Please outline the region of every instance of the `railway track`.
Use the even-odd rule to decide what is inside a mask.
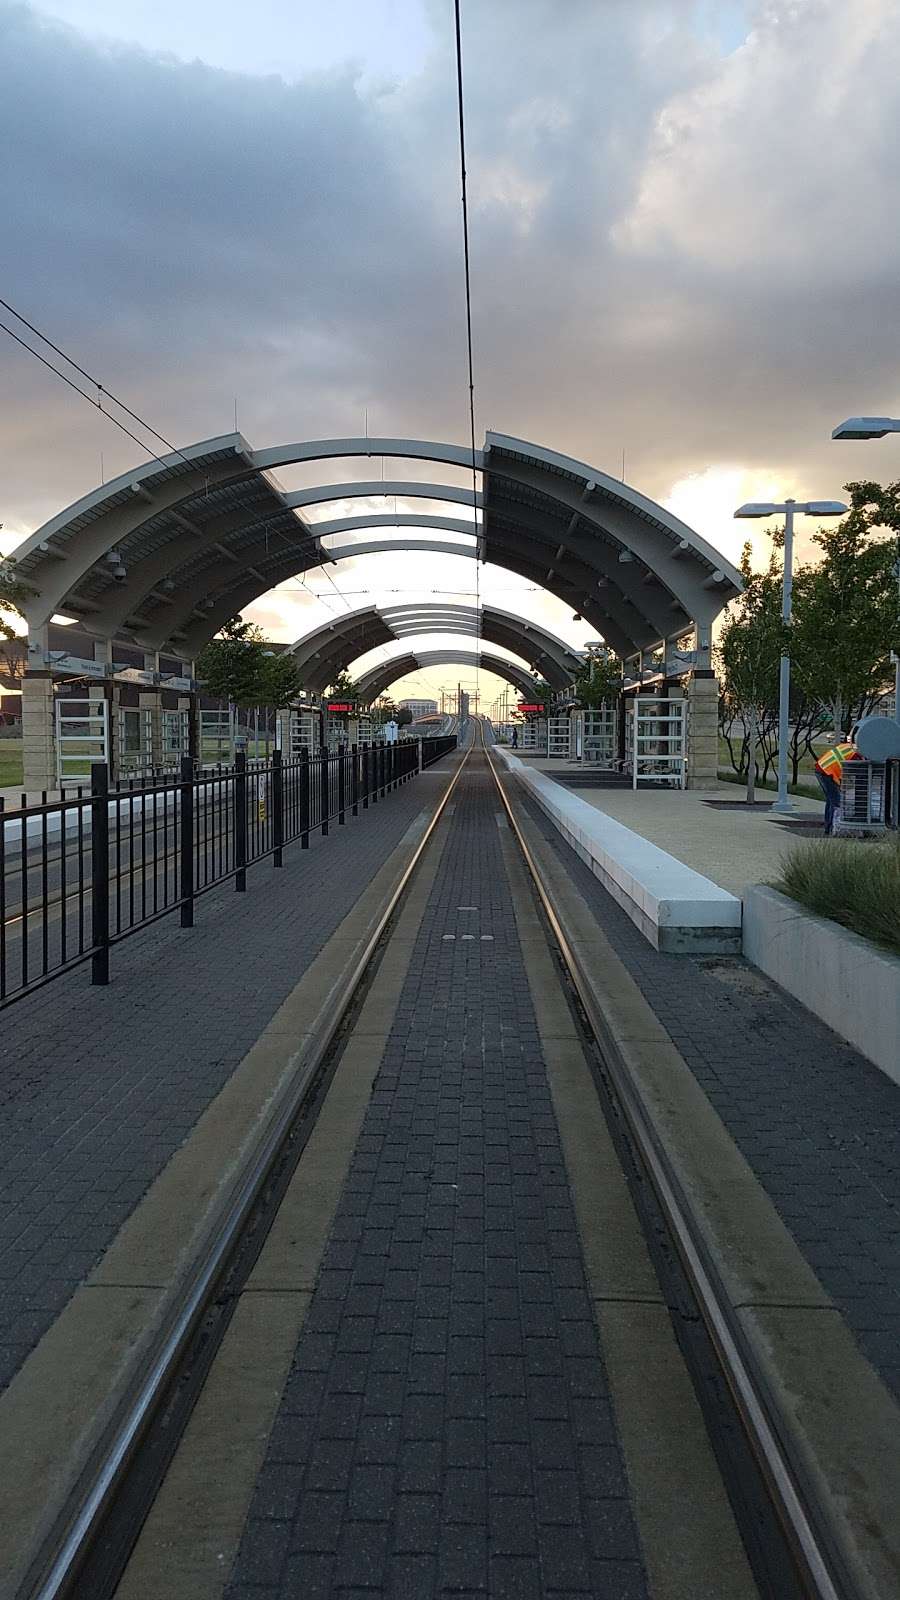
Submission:
[[[496,789],[497,802],[532,884],[560,983],[576,1013],[595,1066],[595,1084],[622,1160],[637,1177],[653,1261],[670,1277],[666,1302],[689,1307],[678,1333],[760,1594],[770,1600],[855,1600],[858,1592],[833,1539],[828,1506],[818,1504],[720,1282],[700,1225],[682,1189],[639,1089],[609,1037],[591,976],[565,926],[552,879],[537,860],[491,756],[482,723],[475,723],[475,737],[456,767],[432,819],[364,950],[343,976],[340,997],[327,1026],[308,1044],[294,1080],[208,1231],[207,1244],[184,1278],[155,1351],[120,1407],[19,1591],[18,1600],[61,1600],[67,1596],[112,1597],[230,1323],[231,1312],[263,1245],[313,1127],[360,1004],[389,945],[400,909],[465,774],[484,762]]]

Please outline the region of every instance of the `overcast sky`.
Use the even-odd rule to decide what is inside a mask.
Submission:
[[[620,475],[670,505],[733,558],[742,540],[733,505],[751,496],[837,497],[848,476],[900,476],[895,447],[831,444],[831,426],[853,411],[896,412],[900,403],[899,6],[883,0],[464,0],[478,424],[544,443]],[[0,292],[179,444],[231,430],[236,399],[241,430],[254,446],[338,434],[373,432],[466,440],[467,425],[451,0],[160,0],[48,0],[41,6],[0,1]],[[0,348],[0,513],[5,547],[99,482],[142,459],[135,446],[4,338]],[[345,562],[331,572],[347,600],[473,589],[471,562],[384,557]],[[267,597],[255,613],[284,639],[346,604],[320,575]],[[583,632],[562,607],[489,567],[482,592],[556,626],[577,644]]]

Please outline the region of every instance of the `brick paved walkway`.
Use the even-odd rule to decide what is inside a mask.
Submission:
[[[493,789],[480,758],[473,758],[459,788],[454,820],[268,1450],[228,1593],[231,1599],[378,1595],[423,1600],[440,1595],[513,1597],[588,1596],[635,1600],[647,1594],[586,1284],[579,1240],[499,843]]]
[[[900,1088],[744,960],[663,955],[655,951],[532,801],[525,808],[556,853],[697,1078],[805,1256],[842,1313],[870,1362],[900,1399]]]
[[[237,897],[229,884],[198,901],[194,931],[181,931],[172,916],[114,949],[109,989],[91,989],[87,967],[66,976],[4,1013],[0,1043],[0,1391],[4,1388],[153,1181],[416,817],[446,783],[446,761],[323,838],[315,833],[308,852],[287,846],[281,872],[264,862],[248,871],[246,894]]]

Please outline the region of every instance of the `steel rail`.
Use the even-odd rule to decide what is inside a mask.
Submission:
[[[212,1301],[230,1259],[300,1111],[308,1089],[335,1038],[372,961],[381,940],[435,832],[472,751],[470,744],[363,950],[345,977],[341,993],[320,1033],[305,1056],[281,1104],[275,1110],[210,1230],[210,1237],[189,1272],[165,1332],[136,1389],[119,1407],[119,1415],[98,1453],[99,1459],[87,1470],[88,1480],[70,1497],[78,1502],[61,1512],[55,1548],[38,1555],[20,1593],[20,1600],[62,1600],[77,1593],[78,1573],[147,1430],[169,1390],[191,1336]]]
[[[613,1049],[604,1047],[607,1030],[595,993],[565,932],[550,893],[517,820],[484,739],[483,725],[479,723],[481,745],[507,818],[602,1056],[627,1122],[631,1138],[649,1176],[739,1416],[810,1600],[848,1600],[853,1591],[843,1573],[839,1582],[834,1573],[835,1556],[824,1554],[822,1541],[775,1424],[763,1388],[744,1353],[742,1337],[735,1330],[731,1308],[708,1259],[701,1233],[654,1127],[652,1118],[636,1081]]]

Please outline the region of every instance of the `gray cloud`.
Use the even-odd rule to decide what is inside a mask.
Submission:
[[[858,0],[850,30],[845,0],[766,0],[745,46],[724,60],[695,30],[693,5],[662,0],[490,0],[467,8],[467,71],[479,423],[543,441],[616,471],[625,444],[632,481],[662,496],[677,478],[722,462],[807,474],[811,493],[832,493],[845,475],[891,469],[851,450],[836,457],[826,435],[843,413],[897,404],[898,186],[896,139],[900,21],[890,0]],[[242,429],[253,442],[360,431],[366,405],[372,431],[466,438],[454,80],[445,6],[432,5],[436,47],[421,74],[391,86],[363,85],[350,69],[285,83],[92,43],[0,0],[0,182],[5,292],[179,442],[230,429],[237,394]],[[108,476],[134,462],[137,451],[10,347],[1,350],[0,418],[4,511],[30,526],[94,483],[101,448]]]

